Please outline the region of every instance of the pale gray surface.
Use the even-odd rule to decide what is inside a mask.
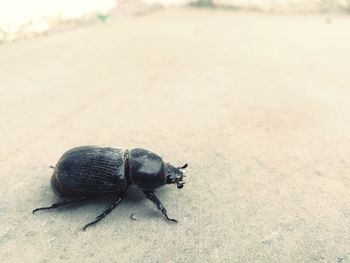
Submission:
[[[107,26],[99,25],[64,32],[45,37],[0,46],[0,112],[1,116],[0,189],[0,252],[3,262],[143,262],[350,262],[350,181],[349,177],[350,135],[349,71],[350,67],[350,19],[336,16],[328,24],[325,16],[275,16],[189,9],[158,12],[148,16],[120,19]],[[121,147],[144,147],[154,151],[176,165],[189,162],[187,183],[182,191],[170,186],[159,189],[159,196],[171,216],[179,220],[178,224],[167,223],[153,205],[134,189],[123,203],[98,225],[83,233],[80,228],[102,211],[107,204],[96,202],[31,215],[31,209],[57,201],[49,187],[50,169],[64,151],[72,147],[86,144],[115,145]],[[139,220],[133,221],[129,217],[133,212]]]

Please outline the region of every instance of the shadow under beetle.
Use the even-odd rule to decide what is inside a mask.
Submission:
[[[152,201],[168,220],[178,222],[168,217],[167,211],[155,194],[154,189],[166,184],[177,184],[177,188],[181,189],[184,185],[184,173],[180,170],[186,168],[187,164],[177,168],[169,163],[164,163],[161,157],[154,153],[144,149],[139,148],[128,150],[123,150],[109,147],[91,146],[83,146],[74,148],[64,153],[54,168],[54,172],[51,179],[51,185],[54,192],[61,197],[69,198],[69,200],[56,203],[48,207],[44,207],[33,210],[33,214],[37,211],[57,208],[72,203],[95,198],[104,195],[114,195],[114,202],[103,213],[97,216],[95,220],[85,225],[83,230],[92,225],[97,223],[113,210],[123,199],[125,191],[130,185],[134,184],[141,188],[148,199]]]

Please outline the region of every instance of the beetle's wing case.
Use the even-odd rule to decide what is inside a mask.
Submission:
[[[54,191],[62,196],[87,195],[98,195],[112,193],[124,190],[129,186],[125,175],[124,158],[124,150],[109,147],[89,146],[83,146],[74,148],[64,153],[58,162],[51,180]]]

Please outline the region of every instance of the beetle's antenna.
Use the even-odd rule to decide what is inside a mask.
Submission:
[[[177,167],[177,169],[184,169],[189,165],[187,163],[185,164],[181,167]]]

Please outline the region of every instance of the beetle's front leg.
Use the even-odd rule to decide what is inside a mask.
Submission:
[[[143,190],[144,193],[146,197],[150,200],[157,206],[158,210],[160,210],[169,221],[178,222],[176,219],[172,219],[168,217],[167,212],[167,211],[161,202],[157,197],[154,190]]]
[[[46,210],[53,209],[63,206],[73,203],[89,199],[86,197],[78,197],[80,198],[76,198],[69,200],[60,202],[52,204],[51,206],[45,207],[37,208],[32,211],[33,214],[38,211],[42,210]]]

